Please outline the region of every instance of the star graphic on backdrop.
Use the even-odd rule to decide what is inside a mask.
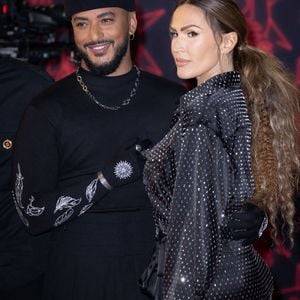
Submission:
[[[151,73],[158,75],[163,75],[162,69],[159,67],[154,58],[144,45],[144,43],[139,43],[137,47],[136,55],[136,59],[139,65],[142,65],[145,70]],[[142,36],[144,32],[154,25],[165,15],[166,11],[166,10],[161,8],[152,11],[143,13],[141,11],[138,15],[138,35]]]
[[[293,49],[293,46],[286,36],[282,31],[277,21],[275,20],[274,13],[276,5],[281,1],[277,0],[266,0],[261,8],[262,9],[265,5],[264,9],[266,14],[265,19],[263,24],[257,15],[258,9],[257,4],[255,0],[246,0],[243,8],[243,12],[247,18],[248,24],[251,30],[252,36],[253,41],[250,41],[260,48],[270,53],[274,53],[276,46],[285,50],[290,51]]]

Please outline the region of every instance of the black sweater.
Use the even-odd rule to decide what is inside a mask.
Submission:
[[[85,212],[93,203],[93,210],[102,211],[152,210],[141,180],[113,190],[108,193],[106,189],[96,181],[96,173],[105,168],[120,147],[136,138],[149,139],[154,143],[158,142],[168,130],[173,113],[180,96],[184,93],[184,88],[174,83],[147,73],[142,72],[136,95],[129,105],[116,111],[107,110],[100,107],[84,93],[73,74],[56,83],[35,99],[26,112],[17,135],[16,148],[14,158],[14,174],[16,182],[15,199],[19,213],[23,221],[32,233],[38,233],[46,231],[78,216]],[[136,73],[135,69],[124,75],[116,77],[97,77],[81,69],[80,72],[91,93],[102,103],[111,106],[120,104],[130,93],[136,78]],[[95,194],[87,196],[87,187],[97,186]]]

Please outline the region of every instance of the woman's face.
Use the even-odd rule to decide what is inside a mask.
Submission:
[[[203,82],[212,77],[225,71],[220,58],[221,54],[220,53],[219,46],[212,30],[206,19],[204,12],[198,7],[189,4],[185,4],[178,7],[173,14],[170,26],[171,45],[171,49],[177,68],[177,74],[179,78],[186,79],[197,78],[198,85]]]

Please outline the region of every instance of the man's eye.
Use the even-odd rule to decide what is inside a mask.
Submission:
[[[111,18],[103,18],[105,19],[101,19],[101,22],[104,24],[111,24],[114,20]]]
[[[83,22],[79,22],[74,25],[78,28],[85,28],[87,25],[87,23]]]

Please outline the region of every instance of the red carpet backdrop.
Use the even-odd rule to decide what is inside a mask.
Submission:
[[[284,63],[295,75],[295,79],[298,85],[300,85],[300,46],[299,42],[300,20],[300,0],[240,0],[239,3],[247,17],[251,33],[249,39],[249,43],[253,44],[279,57]],[[138,0],[138,7],[139,29],[136,37],[135,46],[135,59],[137,64],[143,69],[148,71],[168,78],[173,80],[177,80],[174,65],[171,58],[169,48],[168,25],[170,19],[170,15],[175,2],[174,0]],[[265,245],[269,242],[261,241],[258,246],[259,250],[272,270],[275,281],[276,288],[274,299],[279,300],[300,300],[300,253],[299,224],[298,227],[298,236],[296,242],[295,248],[291,251],[284,247],[274,247],[269,251]],[[53,61],[47,65],[47,70],[57,79],[62,77],[74,70],[75,66],[70,62],[68,54],[61,55],[60,62]],[[58,4],[62,1],[39,0],[26,1],[31,5],[45,5]]]

